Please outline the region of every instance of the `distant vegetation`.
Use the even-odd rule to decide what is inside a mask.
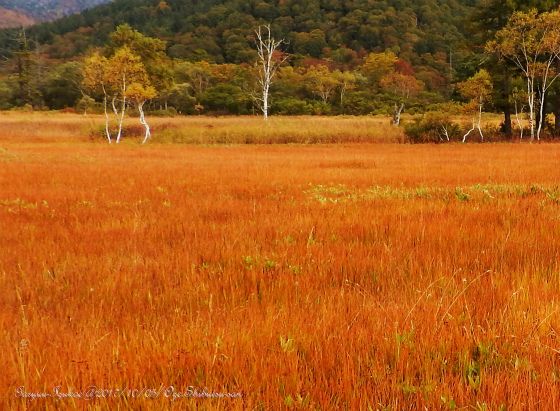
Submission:
[[[0,0],[0,10],[10,11],[26,17],[26,21],[12,19],[4,22],[4,27],[18,27],[18,23],[26,25],[34,20],[37,21],[51,20],[80,11],[112,0]]]
[[[537,33],[541,14],[555,6],[547,1],[502,2],[494,0],[351,1],[254,1],[119,0],[62,19],[23,30],[0,30],[0,46],[5,58],[0,73],[0,110],[24,107],[31,109],[73,109],[82,112],[103,112],[102,83],[84,81],[84,62],[96,55],[110,59],[122,47],[128,47],[144,66],[146,81],[142,86],[153,87],[158,93],[142,93],[147,113],[174,114],[254,114],[260,112],[255,29],[269,22],[275,39],[285,39],[274,58],[287,60],[279,69],[270,88],[270,113],[288,115],[384,114],[393,116],[394,125],[399,125],[402,114],[434,112],[472,116],[474,126],[464,129],[455,124],[432,123],[437,116],[421,119],[415,126],[407,125],[412,140],[421,141],[484,138],[486,132],[537,138],[558,135],[560,122],[552,120],[547,114],[560,118],[560,86],[554,81],[557,58],[549,65],[550,73],[544,85],[542,76],[534,75],[532,93],[527,94],[527,76],[514,64],[515,51],[498,37],[515,31],[514,14],[535,8],[531,18]],[[504,112],[504,121],[499,130],[483,130],[477,119],[482,111]],[[114,101],[121,110],[140,106],[114,92],[105,95],[108,109]],[[552,55],[558,55],[551,49],[540,53],[534,64],[535,70]],[[150,45],[147,50],[133,42]]]

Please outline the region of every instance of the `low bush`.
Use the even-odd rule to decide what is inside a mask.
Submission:
[[[404,125],[406,141],[412,143],[436,143],[454,141],[458,140],[461,135],[459,125],[451,120],[448,114],[440,112],[431,112],[415,119],[410,123]]]

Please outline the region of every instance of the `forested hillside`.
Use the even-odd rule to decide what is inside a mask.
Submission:
[[[389,52],[398,56],[402,69],[415,77],[425,85],[427,90],[436,93],[429,100],[438,101],[452,92],[450,86],[455,78],[463,77],[473,71],[472,54],[466,41],[465,22],[473,12],[472,0],[308,0],[304,1],[288,0],[260,1],[228,0],[224,1],[208,0],[117,0],[80,13],[30,28],[26,34],[26,40],[33,44],[32,48],[40,50],[42,58],[50,62],[77,59],[93,47],[103,47],[108,41],[108,37],[118,24],[127,23],[144,34],[166,41],[166,53],[172,60],[203,61],[213,64],[253,64],[255,60],[254,30],[259,24],[270,23],[275,36],[286,40],[282,50],[290,55],[289,65],[295,67],[309,67],[320,63],[328,65],[330,69],[351,70],[360,66],[370,52]],[[17,29],[0,32],[0,47],[8,57],[21,46]],[[380,103],[372,101],[361,108],[359,112],[369,112]]]
[[[477,78],[488,83],[490,93],[483,109],[505,112],[505,131],[510,134],[512,110],[511,90],[522,88],[522,79],[494,55],[485,52],[485,46],[506,23],[513,12],[534,7],[543,12],[557,6],[550,0],[507,1],[489,0],[227,0],[116,0],[52,22],[36,25],[24,31],[17,29],[0,31],[0,53],[4,59],[0,72],[0,109],[27,105],[37,108],[83,107],[92,96],[87,95],[82,86],[84,58],[97,50],[107,57],[126,42],[123,38],[138,40],[139,36],[159,40],[158,51],[162,53],[158,70],[166,74],[156,98],[150,99],[149,108],[170,108],[183,113],[253,113],[259,110],[255,98],[256,61],[255,28],[268,23],[275,38],[284,40],[279,50],[287,59],[271,88],[272,112],[286,114],[353,114],[419,112],[437,109],[448,103],[462,104],[474,99],[462,83],[484,68],[488,70]],[[101,0],[63,3],[80,7]],[[27,2],[38,11],[45,2]],[[115,37],[117,27],[124,29]]]
[[[0,0],[0,27],[17,27],[23,25],[29,25],[34,22],[39,21],[51,20],[87,9],[111,0]]]
[[[14,27],[29,26],[35,23],[35,20],[26,14],[20,11],[8,9],[0,6],[0,29]]]
[[[169,56],[176,58],[234,63],[251,62],[254,57],[252,37],[254,28],[261,23],[270,22],[276,35],[288,40],[288,53],[316,58],[327,58],[340,63],[351,63],[365,52],[391,50],[415,66],[427,66],[442,72],[447,71],[449,51],[455,52],[458,62],[463,62],[466,54],[464,31],[465,19],[471,12],[472,0],[383,0],[379,1],[357,0],[277,0],[271,1],[217,0],[117,0],[112,3],[49,23],[33,28],[29,34],[43,44],[48,44],[47,53],[53,58],[68,58],[85,52],[89,46],[105,44],[108,35],[117,25],[125,22],[147,35],[165,39],[168,43]],[[3,46],[10,47],[4,39]]]

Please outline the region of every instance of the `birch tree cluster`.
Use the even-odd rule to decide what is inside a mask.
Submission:
[[[146,102],[156,97],[158,94],[154,85],[166,83],[166,71],[158,66],[159,58],[164,59],[164,43],[146,37],[127,26],[120,26],[113,34],[111,43],[105,51],[105,55],[97,51],[85,59],[83,69],[83,84],[85,92],[101,98],[105,120],[105,136],[109,143],[120,143],[123,136],[123,125],[128,108],[138,110],[139,120],[145,131],[142,143],[146,143],[151,136],[151,131],[144,109]]]
[[[528,111],[529,130],[531,140],[540,140],[546,119],[545,114],[545,105],[547,94],[560,75],[560,10],[540,13],[535,8],[526,12],[518,11],[513,14],[506,25],[496,33],[495,39],[489,42],[486,47],[488,53],[496,53],[500,59],[508,61],[513,64],[525,82],[526,87],[525,94]]]

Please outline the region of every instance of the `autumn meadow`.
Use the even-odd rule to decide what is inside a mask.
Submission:
[[[102,123],[101,116],[8,113],[0,115],[0,326],[1,408],[19,410],[69,409],[340,410],[519,410],[560,408],[560,166],[560,145],[519,143],[422,145],[399,144],[400,134],[383,118],[272,118],[272,128],[255,117],[224,118],[156,119],[152,143],[142,146],[134,136],[134,122],[120,145],[108,145],[98,133]],[[188,141],[177,143],[173,136],[183,134]]]

